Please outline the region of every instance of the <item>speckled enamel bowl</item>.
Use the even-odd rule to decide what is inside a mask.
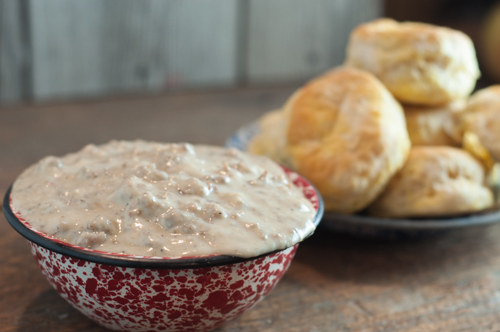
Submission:
[[[145,257],[106,253],[75,246],[55,239],[32,228],[29,223],[10,208],[10,188],[4,198],[4,212],[10,224],[29,241],[32,253],[45,276],[58,293],[80,312],[109,329],[127,331],[209,331],[217,328],[246,311],[271,291],[287,270],[297,249],[298,244],[283,250],[248,259],[226,256],[212,256],[200,258],[188,258],[176,259]],[[286,171],[289,177],[313,203],[317,211],[315,222],[317,226],[323,214],[323,203],[315,188],[295,173]]]

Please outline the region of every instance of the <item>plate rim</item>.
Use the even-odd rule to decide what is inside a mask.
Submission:
[[[335,226],[368,227],[381,229],[402,230],[414,231],[421,230],[445,230],[458,229],[477,226],[482,226],[494,224],[500,222],[500,207],[492,211],[485,210],[477,214],[469,214],[457,217],[440,217],[418,218],[387,218],[354,214],[344,214],[326,211],[320,223],[320,227],[335,228]],[[245,124],[240,127],[229,137],[225,140],[225,146],[239,149],[245,151],[250,140],[260,129],[259,121],[257,120]],[[334,223],[337,225],[328,225]]]

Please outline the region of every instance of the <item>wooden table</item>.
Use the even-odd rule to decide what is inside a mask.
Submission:
[[[424,240],[382,242],[350,238],[320,229],[300,246],[296,257],[286,275],[271,294],[251,310],[218,331],[365,331],[500,331],[500,224],[488,227],[464,230]],[[74,151],[89,143],[104,143],[111,139],[142,139],[164,141],[187,141],[195,143],[223,144],[225,138],[240,126],[259,117],[262,113],[280,106],[294,90],[290,88],[120,99],[108,101],[0,108],[0,191],[3,195],[9,185],[23,169],[47,154],[60,155]],[[41,274],[29,252],[27,242],[10,227],[2,215],[0,219],[0,331],[66,331],[105,331],[68,305],[51,287]]]

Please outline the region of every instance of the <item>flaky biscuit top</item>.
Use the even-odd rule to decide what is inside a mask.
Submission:
[[[373,215],[385,217],[415,217],[450,216],[477,211],[490,207],[493,203],[493,196],[491,190],[485,185],[485,171],[480,162],[465,151],[457,148],[441,146],[416,146],[411,149],[409,157],[405,165],[391,180],[382,195],[374,202],[368,211]]]
[[[324,197],[326,210],[349,213],[363,209],[377,196],[392,176],[403,164],[411,147],[401,106],[378,80],[369,73],[354,69],[338,68],[327,73],[304,86],[284,108],[289,115],[289,123],[287,135],[287,142],[293,168],[313,182]]]
[[[352,31],[347,49],[346,65],[369,71],[381,80],[399,101],[412,104],[423,105],[437,105],[446,103],[455,99],[467,97],[471,93],[480,74],[473,43],[468,36],[457,30],[422,23],[408,22],[399,23],[391,19],[379,19],[372,22],[360,25]]]

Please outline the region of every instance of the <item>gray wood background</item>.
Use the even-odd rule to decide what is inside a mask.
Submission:
[[[208,88],[224,88],[232,86],[293,83],[300,82],[342,62],[349,31],[358,24],[380,16],[382,12],[382,0],[126,0],[0,0],[0,103],[13,103],[21,101],[44,101],[89,98],[133,92],[158,92]]]

